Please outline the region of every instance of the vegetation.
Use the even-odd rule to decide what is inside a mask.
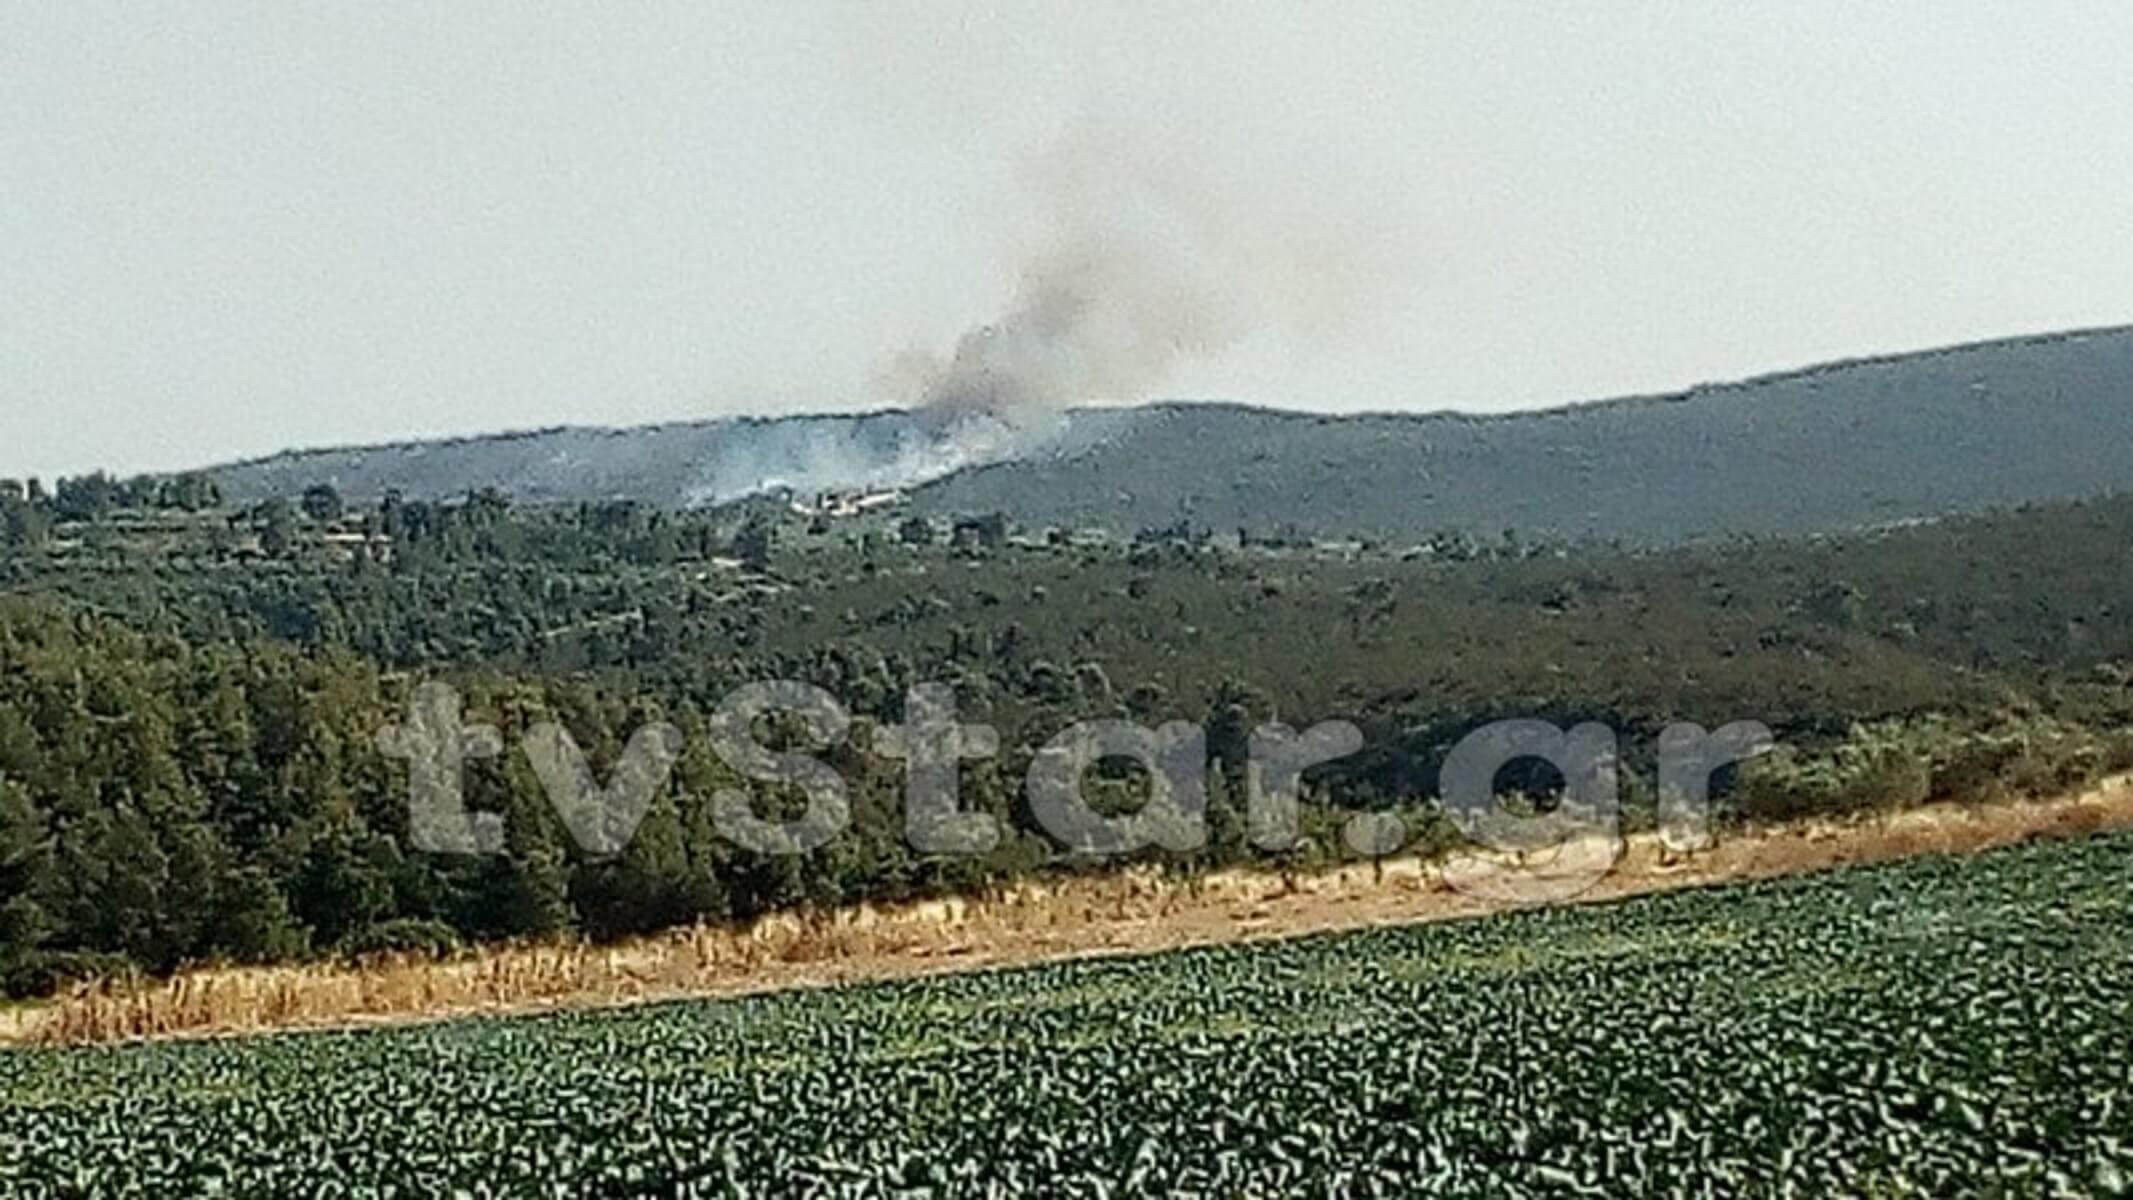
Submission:
[[[1631,819],[1650,819],[1653,742],[1668,722],[1765,721],[1786,749],[1721,782],[1735,819],[2062,790],[2128,763],[2133,696],[2133,561],[2114,551],[2133,537],[2133,499],[2058,506],[1832,540],[1636,553],[1444,535],[1416,555],[1215,543],[1187,522],[1116,543],[974,519],[922,540],[901,511],[824,524],[767,502],[681,515],[623,502],[528,510],[491,491],[443,505],[391,497],[366,508],[320,490],[301,503],[218,509],[199,480],[0,488],[0,507],[43,531],[0,553],[0,974],[17,995],[134,967],[160,972],[201,960],[264,961],[570,932],[602,938],[780,909],[981,889],[1036,872],[1083,869],[1026,818],[1018,786],[1041,744],[1081,716],[1204,722],[1214,759],[1207,849],[1161,860],[1179,871],[1253,860],[1240,816],[1243,739],[1260,722],[1355,721],[1365,748],[1308,776],[1303,844],[1277,864],[1293,868],[1348,855],[1341,827],[1354,810],[1392,810],[1421,850],[1453,837],[1432,799],[1442,756],[1469,729],[1502,716],[1605,722],[1622,732]],[[755,855],[716,834],[709,797],[736,786],[771,813],[793,797],[740,778],[713,754],[705,731],[718,701],[740,682],[801,679],[828,689],[854,716],[849,737],[820,753],[851,784],[852,826],[827,848],[801,857]],[[422,854],[409,845],[404,768],[373,740],[429,678],[449,680],[515,752],[470,764],[470,804],[506,817],[506,853],[481,859]],[[964,763],[963,804],[992,814],[1011,834],[981,857],[925,856],[904,840],[900,764],[872,753],[872,727],[899,721],[908,687],[951,682],[964,718],[999,729],[1000,757]],[[566,833],[520,747],[530,725],[561,722],[605,778],[631,733],[651,719],[672,722],[688,739],[672,780],[620,855],[588,855]],[[1549,772],[1523,769],[1499,779],[1505,789],[1548,794]],[[1099,772],[1113,804],[1134,804],[1134,775]]]
[[[388,1030],[0,1055],[0,1174],[33,1194],[270,1194],[335,1186],[342,1195],[735,1194],[774,1190],[856,1195],[1495,1194],[2103,1195],[2123,1193],[2133,1173],[2123,1122],[2133,1050],[2132,834],[1581,908],[1534,911],[1482,921],[725,1002]]]
[[[998,510],[1023,527],[1136,529],[1179,521],[1260,538],[1371,538],[1402,547],[1446,531],[1493,541],[1508,527],[1527,537],[1659,545],[1729,536],[1818,533],[2023,503],[2078,498],[2133,482],[2133,329],[2012,340],[1828,366],[1671,395],[1504,415],[1400,414],[1329,416],[1198,403],[1076,411],[1044,445],[1014,460],[955,473],[912,493],[915,509],[937,520]],[[804,491],[900,479],[926,458],[937,431],[924,414],[889,413],[704,422],[630,430],[557,430],[435,443],[298,453],[216,470],[215,481],[246,505],[328,481],[366,505],[396,489],[411,499],[445,500],[482,486],[508,491],[524,502],[597,502],[620,496],[663,507],[717,500],[781,479]]]

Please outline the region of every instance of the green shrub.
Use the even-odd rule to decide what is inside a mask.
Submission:
[[[438,959],[459,951],[462,945],[460,937],[451,926],[441,921],[418,918],[400,918],[369,925],[348,935],[338,946],[342,955],[353,960],[388,954],[421,954]]]
[[[9,999],[47,996],[75,985],[134,974],[138,970],[124,955],[84,951],[32,951],[11,957],[0,971],[0,989]]]

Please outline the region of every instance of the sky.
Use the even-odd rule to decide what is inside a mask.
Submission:
[[[0,473],[170,469],[303,446],[565,424],[613,424],[919,402],[912,370],[1025,306],[1033,274],[1092,252],[1133,255],[1138,300],[1101,311],[1148,336],[1144,318],[1169,303],[1217,303],[1220,320],[1156,323],[1165,350],[1127,370],[1062,374],[1076,402],[1192,397],[1309,408],[1502,410],[1673,388],[1840,357],[2133,319],[2133,6],[2114,3],[1428,3],[1405,0],[1018,3],[904,2],[366,3],[206,0],[176,5],[0,0]]]

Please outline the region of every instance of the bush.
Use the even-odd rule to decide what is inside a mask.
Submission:
[[[339,951],[348,959],[361,959],[390,954],[418,954],[441,959],[456,952],[463,946],[459,934],[449,925],[436,919],[402,918],[372,924],[350,934],[340,942]]]
[[[135,974],[137,968],[123,955],[84,951],[32,951],[11,957],[0,971],[0,992],[13,999],[47,996],[77,984]]]

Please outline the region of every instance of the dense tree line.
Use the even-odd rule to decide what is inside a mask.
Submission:
[[[2133,533],[2133,499],[2042,508],[1846,538],[1643,553],[1458,539],[1396,553],[1313,550],[1280,538],[1225,544],[1184,525],[1112,545],[1010,530],[996,519],[923,530],[904,514],[826,526],[769,503],[694,515],[621,502],[522,510],[494,492],[443,505],[390,498],[358,511],[325,492],[233,511],[174,488],[0,488],[0,509],[37,515],[67,539],[9,541],[0,572],[0,969],[11,992],[132,965],[160,971],[203,958],[267,959],[568,932],[603,937],[796,905],[921,895],[1082,865],[1033,829],[1017,785],[1043,741],[1081,716],[1203,722],[1213,760],[1209,847],[1175,862],[1185,868],[1252,858],[1239,820],[1244,739],[1263,721],[1353,720],[1365,749],[1310,776],[1307,840],[1289,861],[1344,855],[1339,822],[1354,808],[1401,810],[1418,840],[1450,836],[1430,804],[1444,752],[1471,728],[1501,716],[1603,721],[1622,731],[1632,813],[1649,813],[1652,738],[1672,720],[1766,722],[1785,748],[1729,781],[1733,809],[1759,815],[2057,789],[2127,763],[2133,704],[2133,564],[2117,551]],[[374,742],[426,679],[449,680],[513,748],[535,722],[560,721],[605,776],[634,730],[655,719],[680,728],[687,749],[634,839],[618,855],[588,855],[567,834],[523,753],[471,764],[471,803],[505,816],[506,852],[486,858],[424,854],[410,845],[404,768]],[[853,823],[830,847],[798,857],[756,855],[716,833],[710,797],[739,786],[772,812],[794,797],[741,779],[709,749],[710,714],[740,682],[800,679],[829,690],[854,716],[852,735],[821,753],[851,785]],[[951,683],[964,717],[999,729],[1000,759],[965,764],[964,799],[1013,831],[992,852],[971,858],[921,855],[903,838],[900,765],[871,752],[870,727],[899,721],[911,686]],[[1130,805],[1139,785],[1131,772],[1100,772],[1111,803]],[[1546,773],[1503,781],[1546,792]]]
[[[197,472],[172,476],[142,475],[122,480],[101,472],[59,479],[49,491],[40,479],[0,479],[0,545],[21,546],[39,543],[55,523],[66,521],[96,521],[123,510],[177,510],[196,513],[216,507],[221,501],[220,489],[211,477]]]

